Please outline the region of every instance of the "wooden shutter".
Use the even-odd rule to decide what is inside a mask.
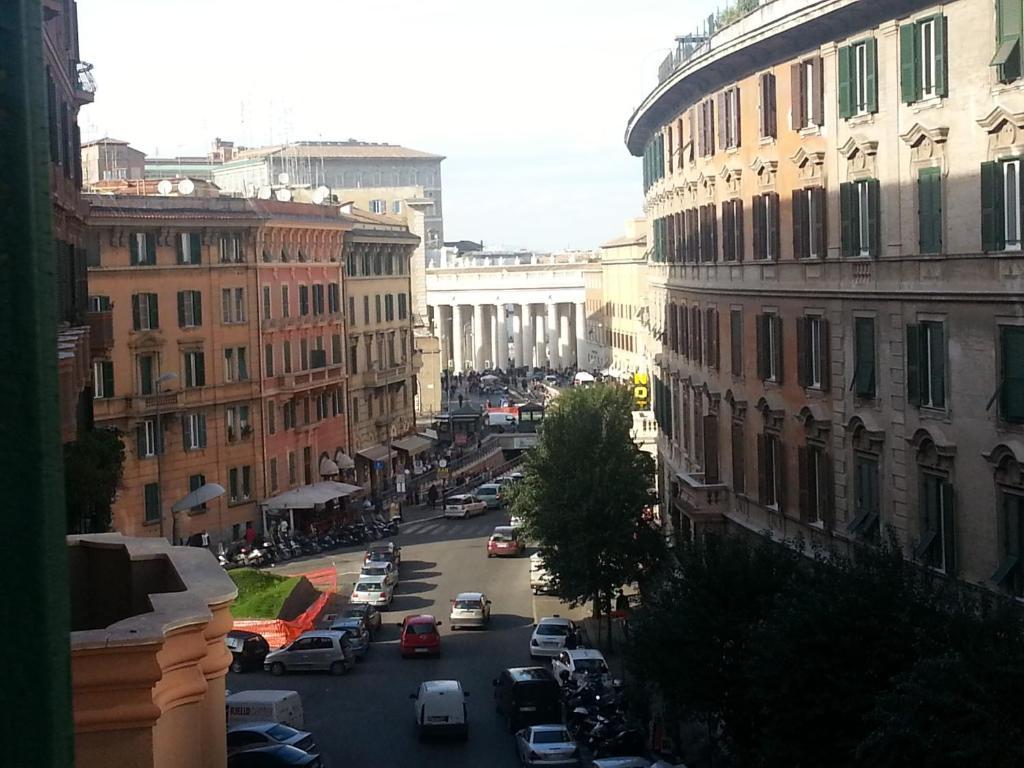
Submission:
[[[146,254],[146,260],[148,264],[155,264],[156,260],[156,241],[155,234],[149,233],[145,234]]]
[[[148,294],[149,327],[151,331],[159,328],[158,303],[158,295],[154,293]]]
[[[716,98],[718,115],[717,126],[717,130],[718,146],[724,149],[728,146],[728,110],[726,106],[728,94],[724,91],[717,94]]]
[[[787,469],[786,462],[785,445],[781,439],[776,439],[775,465],[775,471],[778,478],[777,498],[776,500],[780,512],[785,513],[788,506],[787,479]]]
[[[714,324],[714,308],[707,308],[705,311],[705,327],[707,343],[707,363],[709,367],[717,367],[715,346],[716,338]]]
[[[183,414],[181,419],[183,450],[187,451],[190,449],[191,439],[191,429],[190,420],[188,414]]]
[[[837,80],[839,108],[839,118],[849,118],[852,114],[851,52],[851,46],[843,46],[838,49],[837,58],[838,75]]]
[[[935,85],[937,94],[942,97],[946,97],[948,93],[947,19],[944,15],[940,15],[935,18],[935,34],[934,45],[935,67]]]
[[[195,326],[202,326],[202,293],[199,291],[192,291],[192,319]]]
[[[812,74],[813,82],[811,83],[812,95],[812,121],[816,126],[824,126],[824,101],[823,78],[823,62],[821,56],[816,56],[812,61]]]
[[[132,299],[132,307],[133,329],[137,331],[141,329],[141,321],[140,298],[140,294],[132,294],[131,301]]]
[[[981,166],[981,223],[982,247],[985,252],[1000,251],[1005,248],[1004,199],[1003,194],[1003,175],[1000,163],[996,162],[983,162]]]
[[[1000,330],[1000,353],[1002,373],[1000,383],[1000,406],[1002,419],[1011,423],[1024,423],[1024,327],[1003,326]]]
[[[734,112],[732,118],[734,129],[734,147],[741,147],[741,92],[739,86],[733,88],[733,104]]]
[[[719,450],[718,419],[717,415],[705,415],[703,419],[704,447],[704,465],[705,483],[711,484],[720,483]]]
[[[832,459],[827,452],[821,451],[819,455],[817,483],[819,492],[819,498],[822,506],[818,511],[819,517],[828,530],[833,530],[835,522],[834,506],[834,484]]]
[[[807,191],[803,189],[794,189],[792,193],[792,221],[793,253],[795,258],[804,258],[808,255],[808,251],[805,234],[807,230],[807,225],[806,221],[808,216]]]
[[[716,370],[720,369],[720,321],[718,309],[712,309],[713,318],[714,352],[713,365]]]
[[[1009,82],[1021,76],[1021,35],[1024,30],[1024,8],[1021,3],[1014,0],[997,0],[997,27],[999,47],[996,54],[997,58],[1004,47],[1008,54],[1005,60],[999,67],[1000,81]]]
[[[136,428],[136,454],[137,458],[141,458],[146,455],[145,422],[139,423]]]
[[[780,249],[780,219],[779,198],[778,194],[771,191],[768,195],[767,227],[766,238],[772,249],[774,254],[773,258],[777,260],[781,258]]]
[[[867,250],[870,256],[875,257],[880,256],[880,183],[878,179],[869,179],[864,182],[867,186],[867,208],[869,241]]]
[[[809,486],[809,449],[805,446],[797,446],[798,466],[798,512],[801,521],[808,522],[811,518]]]
[[[859,225],[857,213],[858,208],[856,184],[850,182],[840,183],[841,231],[841,252],[844,257],[859,255]]]
[[[180,290],[177,294],[178,324],[180,328],[186,327],[186,308],[185,304],[186,292]]]
[[[752,198],[752,202],[753,254],[754,259],[762,259],[766,258],[766,228],[764,199],[763,195],[757,195]]]
[[[205,354],[201,351],[197,351],[195,354],[195,385],[200,387],[205,385]]]
[[[767,504],[768,477],[767,456],[767,437],[762,433],[758,433],[756,442],[757,448],[758,497],[759,501],[763,504]]]
[[[921,67],[918,30],[918,26],[914,23],[901,25],[899,32],[900,64],[900,76],[901,98],[904,103],[911,104],[921,98],[921,86],[918,76]]]
[[[198,264],[202,263],[201,252],[201,237],[199,233],[189,233],[191,264]]]
[[[733,421],[732,426],[732,486],[734,493],[745,493],[745,455],[744,432],[743,425]]]
[[[855,318],[855,359],[854,392],[859,397],[872,398],[875,394],[875,339],[874,320],[870,318]]]
[[[714,129],[715,117],[715,106],[713,100],[709,99],[706,102],[707,113],[706,117],[708,126],[706,132],[708,140],[708,155],[714,155],[716,150],[715,145],[715,133]]]
[[[810,196],[814,203],[815,218],[810,222],[818,258],[827,258],[827,248],[826,225],[827,218],[826,211],[826,196],[824,187],[815,187],[810,189]]]
[[[186,262],[184,243],[184,239],[188,236],[184,233],[178,233],[175,237],[177,260],[177,264],[185,264]]]
[[[140,253],[138,233],[130,233],[129,237],[130,265],[134,266],[139,265],[142,259],[142,254]]]
[[[709,240],[709,249],[710,261],[715,262],[719,262],[718,243],[718,227],[717,204],[711,202],[708,206]]]
[[[689,359],[690,355],[689,322],[688,311],[685,306],[678,307],[679,317],[680,341],[680,351],[684,358]]]
[[[941,180],[940,169],[932,167],[919,169],[918,178],[918,192],[919,248],[921,253],[941,253]]]
[[[810,385],[811,357],[809,325],[808,318],[802,316],[796,318],[797,342],[797,359],[798,363],[797,382],[802,388]]]
[[[770,325],[769,316],[763,314],[756,316],[756,336],[757,370],[758,378],[763,381],[768,379],[770,371],[769,348],[769,341]]]
[[[731,225],[732,219],[732,201],[726,201],[722,203],[723,250],[723,261],[731,261],[735,259],[733,240],[733,229]]]
[[[936,407],[943,407],[945,403],[945,375],[946,347],[944,335],[944,327],[942,323],[928,323],[928,359],[929,363],[928,372],[932,404]]]
[[[738,377],[743,375],[743,344],[742,311],[733,309],[730,313],[730,334],[731,356],[731,369],[732,375]]]
[[[775,364],[776,376],[775,381],[779,384],[783,383],[784,376],[783,323],[780,315],[769,316],[769,328],[774,338],[774,346],[776,357]]]
[[[955,575],[957,571],[957,545],[955,509],[955,498],[953,485],[947,481],[941,483],[941,511],[943,531],[943,551],[945,562],[945,573],[949,576]]]
[[[907,396],[909,402],[913,405],[921,405],[921,330],[919,325],[907,325],[906,330],[906,341],[905,356],[906,362]]]
[[[744,261],[744,221],[743,204],[742,199],[735,199],[733,203],[734,250],[736,261]]]
[[[803,96],[803,89],[802,66],[799,62],[790,66],[791,82],[791,112],[792,126],[793,130],[799,131],[804,125],[804,108],[805,100]]]
[[[818,318],[820,337],[819,362],[821,373],[820,389],[824,392],[829,392],[831,381],[830,358],[830,334],[829,321],[823,317]]]
[[[866,64],[866,80],[865,84],[866,98],[866,108],[869,113],[874,113],[878,111],[878,89],[877,66],[877,45],[876,41],[873,37],[867,39],[864,44],[866,48],[865,54]]]
[[[114,397],[114,369],[112,361],[101,361],[101,369],[103,389],[103,394],[105,398],[110,398]]]

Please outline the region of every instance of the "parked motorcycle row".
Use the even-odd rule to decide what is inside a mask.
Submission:
[[[644,754],[646,745],[645,731],[627,718],[625,696],[621,681],[609,679],[608,675],[596,674],[567,680],[562,688],[562,702],[565,714],[566,727],[578,745],[584,746],[594,758],[615,757],[629,755]]]
[[[220,565],[227,570],[240,567],[261,567],[301,557],[311,556],[396,535],[399,531],[398,520],[385,521],[380,515],[358,521],[335,526],[328,531],[312,536],[296,533],[285,536],[274,535],[256,539],[251,546],[246,540],[233,542],[226,546],[222,544],[217,554]]]

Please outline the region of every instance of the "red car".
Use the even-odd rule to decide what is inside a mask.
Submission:
[[[487,543],[487,551],[488,557],[501,556],[517,556],[521,554],[523,548],[515,529],[509,526],[500,526],[495,528]]]
[[[407,616],[401,623],[400,651],[403,658],[420,655],[429,655],[440,656],[441,648],[440,635],[437,628],[442,624],[434,616],[425,614]]]

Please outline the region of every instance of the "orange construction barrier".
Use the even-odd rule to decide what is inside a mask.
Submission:
[[[271,648],[278,648],[289,643],[303,633],[313,629],[328,600],[329,596],[325,591],[305,611],[293,620],[289,621],[279,619],[275,620],[258,620],[240,619],[233,621],[234,629],[256,632],[264,636]]]

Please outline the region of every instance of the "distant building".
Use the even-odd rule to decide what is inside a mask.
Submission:
[[[128,142],[108,137],[81,144],[81,155],[83,182],[86,186],[102,181],[143,179],[145,170],[145,153],[130,146]]]
[[[188,178],[212,181],[215,169],[224,163],[234,159],[234,143],[216,138],[209,152],[204,156],[150,157],[145,158],[145,177],[158,179],[169,178]]]

